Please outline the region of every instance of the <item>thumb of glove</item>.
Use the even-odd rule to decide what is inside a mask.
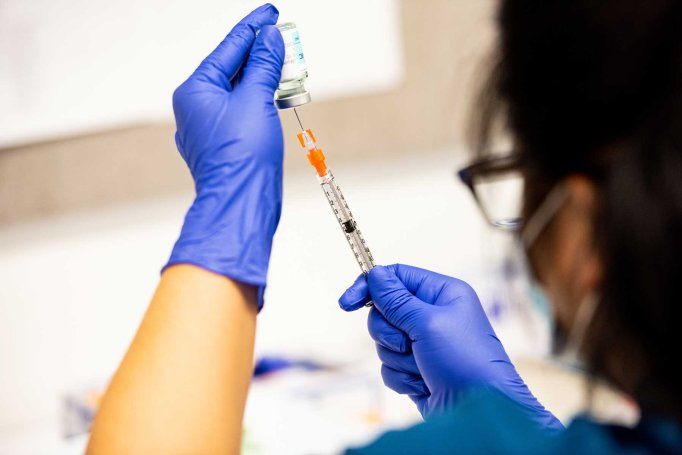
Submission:
[[[272,98],[280,80],[285,51],[283,39],[279,30],[274,26],[267,25],[262,27],[259,34],[252,47],[243,71],[242,86],[249,89],[255,88],[265,95],[272,99]]]
[[[394,326],[407,333],[414,342],[415,327],[424,316],[429,307],[409,292],[393,270],[389,267],[375,266],[368,274],[367,281],[372,300],[377,310]]]

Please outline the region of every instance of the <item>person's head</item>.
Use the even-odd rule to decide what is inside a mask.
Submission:
[[[477,145],[482,154],[489,148],[491,125],[501,117],[513,139],[515,152],[522,158],[525,181],[523,211],[525,220],[535,212],[551,191],[559,185],[566,194],[560,208],[538,236],[528,254],[535,273],[551,299],[558,328],[566,334],[573,326],[578,307],[590,297],[599,301],[580,351],[592,373],[612,382],[636,398],[643,409],[667,413],[682,419],[682,368],[678,366],[682,291],[682,1],[670,0],[501,0],[499,15],[499,42],[496,61],[487,90]]]

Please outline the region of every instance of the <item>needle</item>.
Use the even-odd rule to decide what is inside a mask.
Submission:
[[[296,108],[293,108],[293,110],[294,112],[300,127],[303,132],[305,130],[303,126],[297,111]]]

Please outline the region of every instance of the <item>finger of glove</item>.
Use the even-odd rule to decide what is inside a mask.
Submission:
[[[421,375],[420,371],[412,354],[399,353],[377,344],[376,348],[378,356],[382,363],[383,364],[395,370],[415,375]]]
[[[338,301],[340,307],[345,311],[354,311],[365,306],[371,299],[369,292],[369,288],[367,284],[367,280],[365,274],[360,274],[353,284],[342,294]]]
[[[437,305],[441,303],[448,303],[460,296],[475,296],[475,293],[467,283],[458,279],[409,265],[399,264],[395,264],[387,267],[392,269],[408,291],[415,295],[419,299],[430,304]]]
[[[410,293],[391,267],[376,266],[369,272],[367,280],[371,297],[375,306],[390,324],[406,333],[414,341],[413,332],[430,307]]]
[[[369,312],[367,324],[370,336],[376,343],[388,349],[401,353],[406,353],[410,351],[411,347],[411,343],[409,338],[406,333],[391,325],[381,314],[377,309],[373,308]]]
[[[215,50],[204,59],[195,72],[193,77],[204,80],[227,90],[231,90],[231,81],[240,69],[256,38],[257,31],[266,25],[272,25],[276,24],[279,12],[272,4],[264,4],[242,19],[228,34]]]
[[[285,53],[283,38],[279,30],[274,26],[262,26],[262,28],[252,47],[247,60],[240,83],[240,87],[252,93],[254,88],[271,102],[279,82]]]
[[[421,377],[395,370],[385,365],[382,365],[381,370],[381,374],[384,384],[391,389],[398,393],[418,397],[428,396],[429,392],[428,388]]]

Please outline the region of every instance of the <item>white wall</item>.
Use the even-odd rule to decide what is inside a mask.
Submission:
[[[262,1],[252,0],[144,0],[2,0],[0,13],[0,147],[148,120],[168,119],[172,116],[170,102],[172,92],[217,44],[237,21]],[[281,11],[281,21],[292,20],[299,25],[310,73],[309,88],[316,100],[389,89],[401,79],[402,61],[399,12],[396,0],[347,0],[340,2],[309,0],[281,0],[274,2]]]

